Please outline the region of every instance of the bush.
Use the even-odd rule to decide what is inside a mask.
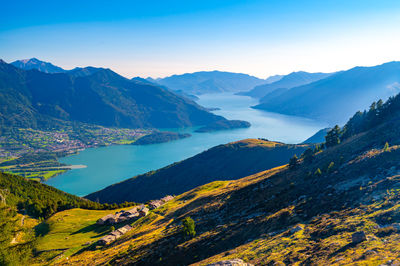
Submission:
[[[385,153],[386,152],[389,151],[389,146],[388,142],[386,142],[383,149]]]
[[[327,170],[327,172],[330,173],[334,170],[334,166],[335,166],[334,162],[332,162],[328,165]]]
[[[322,174],[321,170],[320,169],[319,167],[314,173],[315,176],[321,176]]]
[[[184,237],[193,238],[196,234],[195,228],[195,224],[194,220],[190,217],[185,217],[182,222],[183,228],[183,233]]]

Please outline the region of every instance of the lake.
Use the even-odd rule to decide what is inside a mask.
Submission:
[[[213,113],[221,115],[229,119],[236,119],[248,121],[253,125],[249,128],[229,130],[210,133],[195,133],[193,128],[171,129],[178,132],[191,132],[192,137],[167,143],[142,146],[128,145],[117,145],[87,149],[76,155],[61,158],[59,162],[75,165],[86,165],[86,168],[74,169],[50,179],[45,183],[59,189],[79,196],[83,196],[136,175],[160,168],[185,159],[217,145],[248,138],[262,138],[289,143],[300,143],[327,125],[323,123],[303,118],[277,114],[249,108],[257,104],[257,100],[244,96],[223,93],[221,94],[212,94],[199,96],[198,103],[203,106],[221,108]]]

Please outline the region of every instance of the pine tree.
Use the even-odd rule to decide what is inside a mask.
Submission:
[[[337,124],[334,128],[329,131],[325,137],[326,142],[325,144],[327,148],[332,147],[339,144],[340,142],[341,131],[339,126]]]
[[[314,159],[314,153],[312,149],[310,148],[308,148],[302,155],[303,159],[305,163],[311,163]]]
[[[299,162],[298,163],[298,158],[296,154],[290,159],[289,164],[289,168],[292,169],[296,168]]]

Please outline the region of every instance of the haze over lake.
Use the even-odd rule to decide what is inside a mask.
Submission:
[[[75,169],[53,178],[49,179],[46,183],[67,192],[78,195],[83,196],[112,184],[143,173],[160,168],[175,162],[180,161],[217,145],[248,138],[262,138],[289,143],[300,143],[327,125],[323,123],[303,118],[287,116],[253,109],[249,107],[257,104],[257,100],[244,96],[240,96],[224,93],[219,94],[208,94],[199,96],[199,104],[206,107],[216,107],[221,109],[213,112],[229,119],[238,119],[248,121],[253,125],[249,128],[221,131],[210,133],[197,133],[193,132],[195,128],[175,129],[175,131],[192,133],[192,137],[167,143],[142,146],[128,145],[118,145],[87,149],[76,155],[61,158],[59,162],[75,165],[86,165],[88,168]]]

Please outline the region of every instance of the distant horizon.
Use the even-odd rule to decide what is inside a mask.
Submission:
[[[249,73],[229,71],[230,70],[221,70],[217,69],[209,70],[202,70],[191,72],[175,73],[165,76],[160,77],[144,76],[133,75],[129,76],[124,75],[107,66],[96,66],[92,65],[82,66],[78,66],[70,68],[66,68],[62,66],[46,60],[42,60],[41,58],[35,57],[30,58],[17,59],[10,61],[6,61],[0,57],[0,60],[4,60],[6,63],[10,64],[16,61],[20,61],[36,59],[46,63],[50,63],[56,67],[60,67],[65,70],[68,71],[72,70],[76,68],[84,68],[89,67],[109,69],[119,75],[129,79],[135,78],[135,77],[147,79],[150,78],[155,80],[170,77],[175,75],[180,76],[178,75],[191,74],[201,72],[223,72],[239,74],[244,74],[265,80],[273,76],[284,76],[296,72],[320,73],[333,73],[337,72],[344,71],[357,67],[371,67],[388,63],[395,62],[400,62],[400,60],[392,60],[371,65],[355,65],[349,68],[345,69],[341,69],[328,72],[317,71],[313,72],[302,70],[298,70],[287,73],[279,74],[281,73],[274,74],[264,77],[253,75]]]

